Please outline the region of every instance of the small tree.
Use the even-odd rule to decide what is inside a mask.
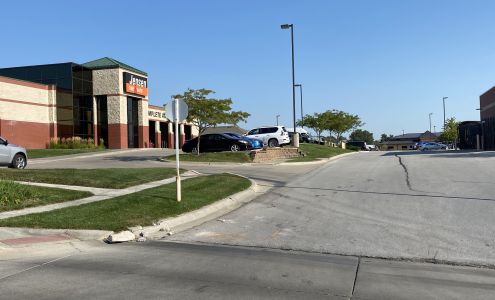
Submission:
[[[312,115],[308,115],[304,116],[304,123],[302,120],[298,120],[296,124],[297,126],[301,126],[303,125],[309,128],[314,130],[318,137],[318,141],[320,140],[322,132],[326,129],[325,126],[325,122],[323,114],[319,113],[315,113]]]
[[[184,100],[188,106],[189,112],[187,120],[197,126],[199,131],[198,136],[197,153],[199,156],[200,150],[200,140],[201,136],[207,128],[214,127],[220,124],[225,124],[236,125],[241,121],[245,122],[250,115],[249,113],[240,111],[231,111],[232,99],[221,99],[209,98],[209,95],[215,93],[214,91],[206,89],[197,89],[199,90],[189,89],[182,94],[172,96],[175,98]]]
[[[447,119],[443,133],[440,136],[440,140],[444,142],[450,143],[454,143],[457,141],[458,137],[458,128],[459,124],[454,117]]]
[[[374,142],[373,133],[369,132],[370,131],[360,129],[356,129],[349,135],[350,140],[359,140],[364,141],[368,144],[373,144]]]
[[[380,142],[383,142],[391,140],[394,136],[391,134],[388,135],[384,133],[382,134],[381,135]]]
[[[353,115],[346,112],[335,110],[325,112],[326,116],[327,124],[327,130],[331,132],[335,132],[336,137],[338,141],[341,141],[342,136],[344,133],[356,128],[364,125],[360,119],[357,115]]]

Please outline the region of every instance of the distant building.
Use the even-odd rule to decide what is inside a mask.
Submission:
[[[482,145],[484,150],[495,150],[495,87],[493,87],[487,91],[480,96],[480,117],[481,123]]]
[[[466,121],[459,123],[458,131],[459,133],[459,140],[458,147],[461,149],[478,149],[482,148],[482,144],[481,123],[480,121]]]
[[[386,141],[379,143],[380,150],[413,150],[416,144],[420,142],[437,142],[441,133],[432,133],[429,131],[422,133],[407,133],[400,135],[395,136]]]
[[[207,128],[203,134],[222,133],[235,133],[243,135],[247,133],[247,130],[244,129],[237,126],[217,126],[215,127],[211,127]]]

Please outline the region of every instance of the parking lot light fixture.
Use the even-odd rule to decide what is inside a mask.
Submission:
[[[443,128],[444,132],[445,131],[446,121],[445,106],[445,100],[449,98],[447,97],[443,97],[443,122],[444,120],[443,125],[444,123]]]
[[[281,29],[285,30],[286,29],[290,29],[291,31],[291,38],[292,60],[292,84],[293,106],[293,146],[298,147],[299,143],[296,128],[296,123],[295,102],[295,77],[294,56],[294,36],[293,31],[294,25],[292,24],[283,24],[282,26],[281,24]]]
[[[429,126],[430,130],[429,128],[430,134],[432,129],[431,121],[431,117],[433,114],[434,113],[429,113]]]

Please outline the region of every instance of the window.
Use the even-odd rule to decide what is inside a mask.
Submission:
[[[254,129],[248,132],[248,135],[252,135],[259,134],[259,129],[257,128],[258,129]]]

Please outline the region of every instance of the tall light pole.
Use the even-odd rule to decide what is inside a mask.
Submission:
[[[276,124],[278,127],[279,123],[279,119],[280,115],[276,115]]]
[[[429,113],[429,124],[430,130],[429,130],[431,134],[431,128],[432,130],[431,126],[432,128],[431,121],[431,117],[433,114],[434,113]]]
[[[443,131],[445,131],[446,123],[445,105],[445,100],[449,97],[443,97],[443,125],[444,123],[443,127]]]
[[[293,29],[294,25],[292,24],[283,24],[282,26],[281,24],[281,29],[289,29],[290,27],[291,32],[291,36],[292,58],[292,83],[293,105],[293,146],[298,147],[299,145],[299,138],[296,129],[296,122],[295,101],[295,77],[294,56],[294,38]]]
[[[303,105],[303,99],[302,84],[296,84],[295,86],[299,87],[300,89],[300,101],[301,117],[301,123],[302,127],[304,126],[304,122]]]

